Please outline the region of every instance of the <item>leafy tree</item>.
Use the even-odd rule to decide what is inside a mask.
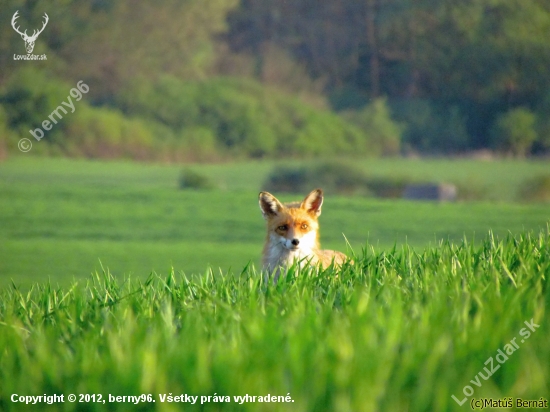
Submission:
[[[80,34],[75,36],[69,44],[63,46],[62,53],[67,62],[66,72],[73,78],[84,78],[88,80],[91,90],[99,100],[109,100],[125,82],[136,77],[155,79],[159,74],[167,73],[186,78],[203,78],[207,76],[215,59],[215,50],[216,37],[226,29],[226,13],[237,4],[237,0],[214,0],[206,2],[199,0],[163,0],[155,2],[137,2],[129,0],[121,0],[116,2],[92,2],[87,5],[80,2],[79,8],[87,9],[88,19]]]
[[[68,94],[71,86],[66,83],[47,75],[45,71],[37,69],[33,67],[27,67],[16,72],[9,80],[0,93],[0,102],[4,106],[7,116],[9,127],[21,135],[28,135],[30,129],[41,127],[42,121],[47,120],[51,112],[59,106],[61,102],[66,100]],[[57,136],[61,132],[59,127],[53,129],[48,133],[52,136]]]
[[[368,105],[358,111],[353,111],[346,113],[346,117],[364,132],[369,137],[370,147],[369,149],[373,155],[394,155],[399,153],[401,143],[401,139],[404,129],[402,125],[394,121],[391,116],[390,109],[387,104],[387,98],[378,98]]]
[[[535,114],[524,108],[515,108],[499,116],[496,121],[493,130],[493,138],[497,148],[506,153],[519,157],[523,157],[528,154],[533,144],[537,138],[537,133],[535,128],[536,118]]]

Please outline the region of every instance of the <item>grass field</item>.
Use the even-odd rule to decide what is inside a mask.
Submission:
[[[0,411],[200,410],[205,411],[460,411],[470,408],[472,400],[511,398],[515,410],[517,399],[550,399],[550,322],[545,310],[550,306],[550,242],[548,205],[513,202],[523,181],[546,171],[543,163],[501,161],[497,162],[385,160],[358,162],[368,173],[467,183],[474,178],[493,201],[442,204],[326,195],[321,222],[323,246],[346,251],[345,233],[355,262],[337,271],[291,273],[275,285],[264,283],[256,268],[265,235],[256,195],[274,163],[254,163],[194,166],[197,171],[210,177],[221,189],[210,191],[178,190],[179,166],[16,157],[0,164]],[[64,403],[23,405],[24,396],[63,395]],[[195,396],[195,405],[168,402],[168,396]],[[67,400],[70,393],[79,395],[74,403]],[[122,396],[142,396],[122,403]]]
[[[550,392],[550,321],[545,312],[550,304],[550,233],[544,231],[499,241],[488,235],[478,246],[448,243],[415,252],[409,247],[357,256],[354,264],[321,272],[290,273],[275,285],[262,283],[262,277],[249,268],[238,276],[208,276],[195,281],[172,274],[151,277],[143,283],[135,280],[119,281],[106,273],[91,278],[86,282],[59,289],[44,282],[26,293],[10,287],[0,290],[0,409],[6,411],[200,410],[205,411],[458,411],[470,409],[471,400],[511,398],[516,411],[517,399],[548,400]],[[64,403],[23,407],[21,396],[63,395]],[[186,404],[166,402],[167,396],[192,396]],[[139,404],[115,402],[125,396],[141,396]],[[76,403],[67,402],[70,394],[77,394]]]
[[[149,165],[119,162],[98,162],[61,159],[16,158],[0,164],[0,285],[7,285],[12,278],[20,287],[48,279],[66,285],[74,278],[84,278],[103,266],[116,275],[130,274],[144,279],[153,271],[164,273],[171,269],[188,274],[204,274],[210,264],[215,270],[238,272],[249,262],[258,264],[264,237],[264,223],[257,205],[257,193],[274,164],[269,162],[195,166],[196,170],[210,177],[222,188],[210,192],[182,191],[177,188],[181,166]],[[359,251],[368,244],[379,250],[406,243],[419,248],[436,244],[442,239],[473,241],[490,229],[500,236],[525,230],[544,228],[550,216],[547,205],[509,203],[523,180],[544,172],[545,163],[511,161],[489,162],[460,161],[370,160],[358,163],[371,173],[402,175],[406,173],[419,179],[464,182],[476,178],[480,185],[498,201],[488,202],[445,204],[339,197],[327,193],[321,218],[321,240],[324,247],[347,250],[345,235],[354,250]],[[282,195],[286,201],[294,198]]]

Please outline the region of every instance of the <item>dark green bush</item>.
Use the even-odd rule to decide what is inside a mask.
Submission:
[[[540,175],[527,180],[522,184],[517,198],[521,201],[542,202],[550,202],[550,174],[546,174],[544,175]]]
[[[7,124],[13,131],[22,136],[30,137],[29,130],[41,127],[42,121],[47,120],[51,112],[66,100],[72,86],[57,79],[49,77],[42,71],[29,67],[15,72],[10,78],[0,94],[0,102],[3,106],[7,115]],[[53,127],[47,134],[51,140],[59,136],[62,131],[59,127]]]
[[[368,192],[366,175],[361,170],[348,164],[337,162],[325,162],[310,166],[306,166],[295,168],[289,168],[285,167],[277,168],[270,174],[267,180],[264,184],[265,190],[276,192],[301,193],[307,192],[317,187],[322,188],[327,191],[333,193],[347,194],[356,193],[364,193]]]
[[[408,184],[413,183],[410,179],[403,177],[397,177],[387,176],[385,177],[381,177],[369,178],[367,182],[367,186],[371,194],[376,197],[385,198],[401,198],[405,189]]]
[[[308,188],[313,186],[313,184],[308,178],[308,172],[307,168],[279,167],[272,171],[262,186],[265,190],[274,192],[297,193],[306,192]]]
[[[190,169],[184,169],[181,174],[179,180],[179,187],[182,189],[208,190],[214,189],[215,185],[209,178]]]
[[[405,186],[411,181],[407,178],[395,177],[374,178],[367,176],[363,170],[346,163],[334,161],[319,163],[314,165],[299,167],[279,167],[274,169],[267,179],[263,186],[266,190],[274,192],[301,193],[306,193],[314,188],[319,187],[331,193],[368,195],[387,198],[398,198],[402,196]]]

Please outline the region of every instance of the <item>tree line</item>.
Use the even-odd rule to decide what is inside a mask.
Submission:
[[[497,148],[527,153],[531,150],[542,150],[550,145],[550,2],[543,0],[418,0],[413,2],[409,0],[297,0],[290,2],[271,0],[243,0],[242,6],[230,13],[230,27],[227,38],[233,49],[259,56],[259,66],[275,46],[289,52],[299,65],[304,65],[312,78],[324,81],[325,90],[335,109],[357,108],[376,97],[387,96],[395,117],[407,125],[406,142],[419,150],[451,152],[479,148]],[[507,123],[515,123],[517,130],[502,130]],[[526,148],[516,145],[514,139],[522,140]]]
[[[72,155],[210,159],[240,156],[303,156],[329,153],[387,155],[409,152],[452,154],[487,148],[518,156],[550,151],[550,3],[545,0],[332,0],[210,0],[161,0],[157,2],[58,0],[46,1],[6,0],[3,7],[0,42],[0,150],[9,149],[62,100],[56,100],[81,79],[91,87],[81,110],[46,140],[42,151]],[[12,55],[25,53],[23,41],[9,23],[17,10],[22,31],[40,27],[44,13],[49,15],[48,25],[37,39],[34,53],[47,54],[47,61],[16,61]]]

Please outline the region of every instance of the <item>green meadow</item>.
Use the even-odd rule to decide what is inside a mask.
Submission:
[[[522,202],[517,197],[523,182],[546,171],[545,163],[514,161],[477,162],[469,160],[368,160],[355,162],[373,176],[413,176],[417,179],[479,185],[487,195],[484,201],[448,203],[414,202],[326,194],[321,220],[322,246],[346,251],[353,259],[340,269],[290,271],[276,284],[265,282],[258,266],[265,231],[256,196],[276,162],[194,165],[194,171],[210,178],[218,188],[210,191],[181,190],[177,185],[182,166],[21,157],[0,164],[0,411],[177,411],[462,411],[489,401],[519,402],[550,399],[550,322],[546,312],[550,304],[550,241],[548,205]],[[283,201],[294,197],[282,194]]]
[[[238,273],[251,261],[257,268],[265,235],[264,222],[258,207],[257,195],[268,174],[281,162],[252,162],[191,166],[194,170],[210,178],[220,189],[209,191],[180,190],[177,185],[182,166],[62,159],[19,157],[0,164],[0,286],[15,283],[22,286],[51,279],[53,283],[67,285],[71,280],[85,278],[91,273],[105,269],[118,276],[127,275],[144,279],[152,272],[165,273],[170,269],[190,275],[202,275],[210,268],[216,273]],[[355,162],[371,176],[407,176],[426,181],[451,181],[458,184],[475,185],[488,195],[486,200],[478,202],[439,203],[338,196],[326,192],[321,221],[321,242],[323,247],[358,253],[364,248],[373,248],[378,251],[405,244],[418,248],[437,245],[442,240],[477,242],[491,230],[498,236],[543,228],[550,217],[547,205],[516,202],[517,194],[522,182],[547,170],[545,162],[508,161],[438,160],[369,159]],[[282,200],[296,200],[296,196],[280,194]],[[304,162],[290,161],[284,165],[296,165]]]
[[[297,272],[294,267],[276,284],[263,282],[261,274],[248,266],[235,276],[211,275],[193,279],[169,272],[140,281],[102,273],[61,288],[44,281],[25,292],[13,286],[0,289],[0,409],[7,411],[146,411],[198,410],[203,411],[465,411],[483,399],[509,402],[514,411],[527,400],[547,402],[550,388],[549,317],[545,314],[550,301],[550,232],[543,231],[500,239],[488,234],[475,246],[465,242],[446,242],[416,251],[407,245],[382,252],[364,251],[340,269]],[[58,396],[56,404],[23,405],[38,395]]]

